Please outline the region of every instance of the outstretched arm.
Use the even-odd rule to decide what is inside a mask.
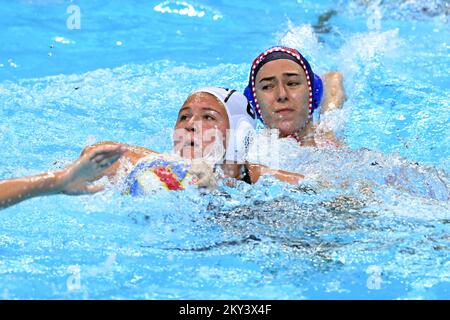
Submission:
[[[66,168],[55,172],[51,172],[35,176],[9,180],[0,181],[0,209],[7,207],[27,199],[34,197],[61,193],[73,195],[90,194],[103,190],[104,186],[100,185],[92,185],[88,183],[92,181],[119,159],[126,150],[123,146],[119,145],[113,146],[104,146],[83,154],[79,159]]]
[[[322,78],[323,82],[324,92],[323,100],[321,106],[321,112],[322,114],[334,109],[338,109],[342,107],[347,98],[344,87],[343,82],[343,75],[339,72],[329,72],[324,74]]]

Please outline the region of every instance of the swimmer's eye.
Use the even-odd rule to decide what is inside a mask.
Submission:
[[[188,118],[188,116],[186,115],[182,115],[179,117],[179,121],[186,121]]]
[[[273,88],[273,85],[265,85],[261,88],[263,91],[267,91]]]
[[[291,87],[300,85],[302,83],[298,82],[289,82],[287,85]]]
[[[203,116],[204,120],[211,121],[217,120],[212,116],[210,115],[205,115]]]

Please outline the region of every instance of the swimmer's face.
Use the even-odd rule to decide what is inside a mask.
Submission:
[[[276,128],[280,130],[280,136],[285,137],[302,130],[306,125],[308,121],[309,111],[308,105],[309,101],[309,89],[305,73],[301,66],[293,61],[284,59],[267,62],[259,71],[256,76],[256,94],[263,118],[266,125],[271,128]]]
[[[226,146],[226,135],[229,124],[228,116],[225,107],[213,95],[206,93],[197,93],[190,96],[185,102],[179,112],[175,128],[175,132],[173,136],[175,151],[184,158],[191,159],[204,157],[215,150],[216,154],[224,153]]]

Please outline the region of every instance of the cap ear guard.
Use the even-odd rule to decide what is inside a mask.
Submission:
[[[253,110],[256,115],[257,119],[261,120],[262,122],[262,118],[260,114],[257,109],[253,94],[252,89],[250,85],[249,85],[245,88],[244,93],[244,95],[247,99],[251,106]]]
[[[249,143],[253,134],[255,129],[252,123],[245,119],[235,120],[236,124],[235,128],[228,133],[227,142],[228,140],[227,147],[225,156],[225,160],[234,162],[240,164],[244,163],[246,159],[250,147]]]
[[[249,103],[244,95],[237,92],[235,92],[230,98],[226,104],[228,114],[230,123],[230,130],[227,139],[227,146],[225,160],[232,161],[238,163],[243,163],[247,155],[249,149],[248,140],[249,142],[249,137],[255,129],[256,125],[256,120],[255,111]]]
[[[313,111],[319,108],[323,94],[323,83],[321,79],[318,75],[314,74],[314,79],[313,102]]]

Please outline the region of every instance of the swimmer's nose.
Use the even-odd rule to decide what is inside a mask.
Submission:
[[[196,131],[195,128],[196,130],[194,123],[195,122],[190,122],[186,125],[185,129],[190,132],[194,132]]]
[[[187,123],[185,129],[190,132],[194,132],[198,131],[198,122],[197,122],[195,117],[191,117]]]
[[[277,101],[281,103],[282,102],[284,102],[288,100],[287,92],[285,87],[284,85],[280,85],[278,88],[278,96]]]

